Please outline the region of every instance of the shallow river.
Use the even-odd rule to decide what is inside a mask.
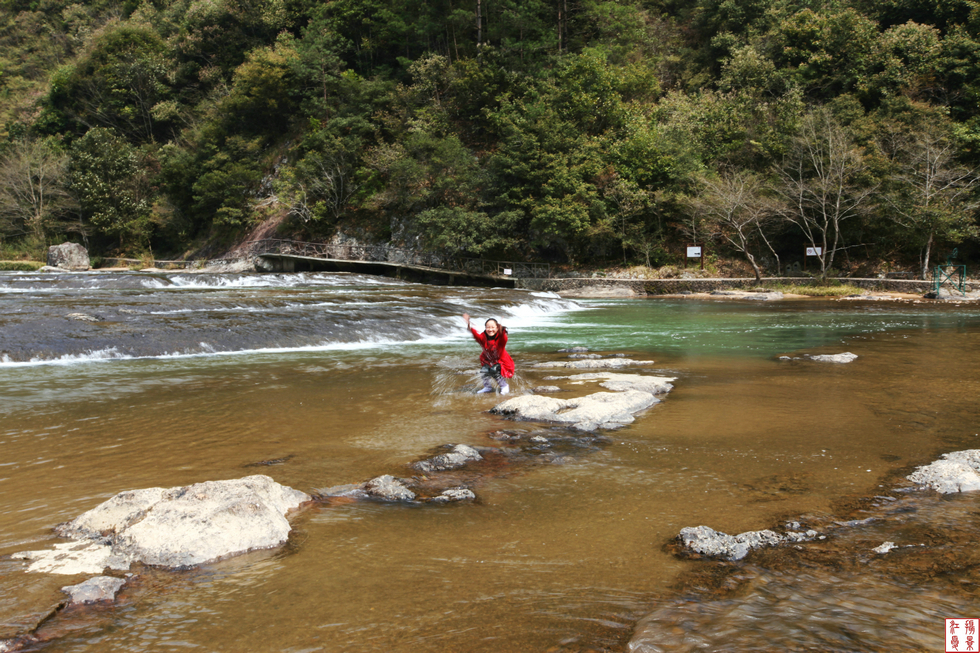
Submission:
[[[123,490],[264,474],[305,492],[385,474],[409,475],[408,464],[447,443],[495,446],[489,432],[519,426],[486,413],[500,397],[474,395],[478,348],[462,327],[461,312],[508,325],[517,370],[514,392],[551,383],[531,363],[564,358],[557,350],[574,344],[654,362],[645,372],[677,377],[673,392],[601,446],[547,464],[502,471],[477,487],[477,502],[440,507],[356,503],[314,506],[295,516],[289,545],[178,573],[142,569],[115,606],[63,612],[40,628],[38,651],[394,651],[777,650],[828,647],[805,622],[817,615],[843,633],[834,650],[941,650],[943,616],[980,616],[980,600],[954,567],[934,576],[816,564],[801,584],[797,566],[738,566],[750,577],[732,597],[692,597],[707,562],[678,559],[664,548],[682,527],[704,524],[729,533],[765,528],[802,515],[832,515],[846,500],[888,493],[900,472],[956,449],[978,448],[980,309],[874,302],[569,301],[546,293],[422,286],[357,275],[1,274],[0,291],[0,639],[30,627],[62,598],[59,589],[82,578],[31,574],[8,554],[55,544],[51,529]],[[909,510],[930,517],[932,525],[903,526],[909,545],[925,530],[977,522],[978,499],[963,495],[931,505],[925,496]],[[847,351],[860,355],[851,365],[824,364],[778,357]],[[566,397],[595,390],[565,384]],[[894,533],[868,533],[873,547]]]

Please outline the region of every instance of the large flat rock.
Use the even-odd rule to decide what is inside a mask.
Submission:
[[[17,557],[32,561],[29,570],[68,574],[81,573],[101,573],[104,568],[124,569],[134,562],[169,568],[189,567],[254,550],[271,548],[284,544],[291,529],[285,514],[312,498],[306,494],[279,484],[267,476],[256,475],[238,479],[206,482],[168,489],[156,488],[123,492],[69,522],[56,527],[56,533],[75,541],[57,545],[54,550],[25,552]]]
[[[616,428],[634,422],[633,414],[660,402],[652,393],[633,390],[622,392],[601,392],[574,399],[561,399],[553,397],[536,395],[525,395],[512,398],[497,405],[490,412],[524,420],[553,422],[570,425],[574,428],[587,431],[592,431],[602,428]]]

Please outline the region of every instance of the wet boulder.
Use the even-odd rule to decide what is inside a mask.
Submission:
[[[411,501],[415,500],[416,496],[401,480],[397,479],[390,475],[384,475],[370,480],[364,484],[364,489],[369,497],[386,501]]]
[[[72,566],[86,561],[90,569],[101,568],[125,569],[134,562],[169,568],[184,568],[259,549],[275,548],[287,540],[291,528],[285,514],[312,499],[306,494],[279,484],[266,476],[257,475],[238,479],[206,482],[168,489],[154,488],[121,493],[75,519],[56,528],[57,534],[74,539],[53,551],[38,551],[21,554],[24,559],[33,560],[29,570],[57,573],[77,573]]]
[[[86,271],[90,269],[90,260],[87,250],[80,244],[66,242],[59,245],[49,247],[47,258],[47,265],[61,270],[78,271]]]
[[[111,602],[126,582],[126,579],[104,576],[98,576],[87,580],[77,585],[62,587],[62,591],[69,594],[69,604],[86,604],[100,602]]]
[[[974,449],[943,454],[942,459],[928,465],[919,467],[906,478],[914,483],[931,488],[943,494],[962,492],[968,492],[980,490],[980,450]]]

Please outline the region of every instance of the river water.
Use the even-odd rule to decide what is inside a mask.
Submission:
[[[432,287],[346,274],[243,275],[100,273],[49,275],[2,273],[0,288],[0,639],[30,627],[61,599],[60,587],[85,578],[31,574],[8,554],[55,544],[51,529],[123,490],[265,474],[305,492],[385,474],[409,475],[408,464],[451,442],[493,447],[492,431],[518,426],[486,413],[500,397],[474,395],[478,349],[463,329],[460,313],[496,318],[511,330],[509,350],[517,362],[516,393],[547,383],[563,386],[565,398],[592,391],[530,368],[534,362],[564,359],[557,349],[575,345],[653,362],[644,371],[678,378],[666,399],[597,446],[544,464],[503,469],[477,486],[477,502],[439,507],[354,502],[317,505],[296,515],[289,545],[177,573],[142,568],[114,606],[65,611],[39,628],[37,651],[401,651],[774,650],[940,650],[944,616],[980,616],[973,549],[935,531],[975,531],[979,503],[970,495],[938,500],[923,493],[897,494],[894,530],[851,529],[829,539],[818,561],[752,558],[742,566],[679,559],[665,547],[682,527],[702,524],[733,534],[801,517],[826,526],[866,497],[893,493],[903,473],[948,451],[980,447],[977,418],[980,311],[976,307],[852,301],[748,302],[650,299],[570,301],[551,294],[513,290]],[[927,575],[852,554],[887,537],[922,550],[911,567],[942,570]],[[849,365],[822,364],[794,357],[846,351],[860,355]],[[827,629],[807,625],[816,614]]]

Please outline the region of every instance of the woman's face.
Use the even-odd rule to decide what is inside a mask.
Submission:
[[[498,330],[499,326],[495,320],[488,320],[485,325],[485,330],[488,336],[495,336]]]

